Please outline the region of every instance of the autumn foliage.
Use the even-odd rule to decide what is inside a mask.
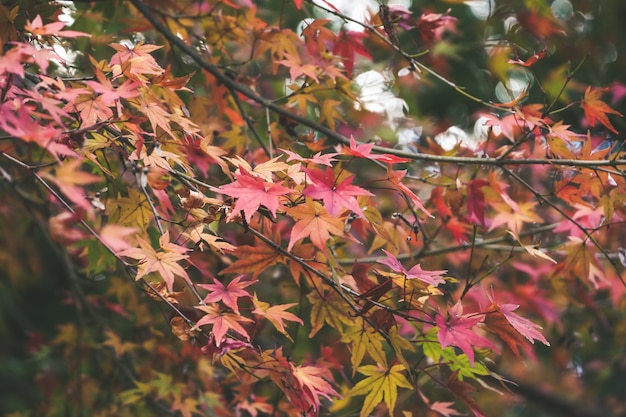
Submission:
[[[625,249],[626,189],[623,105],[626,87],[612,79],[611,71],[626,70],[623,57],[592,55],[606,39],[594,32],[608,13],[583,0],[385,2],[205,0],[129,0],[67,4],[15,1],[0,5],[0,134],[2,302],[0,336],[8,340],[0,376],[16,382],[0,399],[0,411],[12,416],[198,415],[219,416],[457,416],[535,415],[538,409],[565,415],[620,415],[626,407],[617,387],[626,375]]]

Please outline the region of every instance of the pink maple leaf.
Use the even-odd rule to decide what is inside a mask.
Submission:
[[[422,270],[421,266],[418,264],[408,270],[406,270],[399,260],[393,255],[385,250],[383,250],[387,256],[387,258],[376,262],[389,266],[393,271],[401,273],[405,275],[407,279],[418,279],[431,285],[436,286],[445,283],[445,280],[441,276],[447,272],[447,270],[440,270],[428,271]]]
[[[121,106],[119,100],[122,99],[128,99],[136,97],[139,93],[139,83],[133,80],[127,80],[122,84],[116,88],[114,88],[110,80],[106,78],[100,70],[96,70],[96,76],[99,81],[86,81],[85,84],[92,88],[94,92],[101,94],[101,100],[105,105],[110,106],[117,103],[118,107],[118,114],[121,114]]]
[[[246,221],[250,221],[254,213],[257,212],[260,206],[265,206],[274,216],[280,204],[279,197],[291,193],[291,189],[283,186],[279,183],[269,183],[258,177],[253,176],[243,169],[240,168],[240,173],[235,175],[236,181],[230,184],[224,185],[218,188],[211,188],[216,192],[233,197],[237,199],[233,212],[232,211],[226,220],[230,220],[243,210]]]
[[[25,26],[25,30],[35,35],[44,35],[66,37],[70,38],[73,37],[80,37],[82,36],[91,37],[91,35],[86,33],[76,31],[64,30],[60,30],[67,25],[63,22],[55,22],[43,25],[42,19],[40,15],[37,15],[32,22],[28,20]]]
[[[512,326],[516,330],[529,341],[534,344],[534,340],[537,340],[550,347],[549,343],[540,331],[541,327],[524,318],[513,312],[519,308],[519,305],[511,304],[504,304],[498,306],[501,312]]]
[[[478,335],[472,330],[477,324],[483,320],[484,314],[474,314],[462,315],[462,306],[459,301],[449,312],[450,317],[447,321],[443,315],[439,314],[436,317],[436,323],[439,328],[438,335],[438,339],[442,349],[452,345],[461,349],[467,356],[471,365],[474,366],[474,352],[473,347],[483,347],[499,352],[497,346],[484,337]]]
[[[435,412],[445,417],[459,416],[464,415],[450,407],[455,404],[452,402],[444,402],[436,401],[431,405],[430,409]]]
[[[213,277],[214,284],[198,284],[197,286],[210,291],[208,295],[204,298],[204,303],[216,302],[220,301],[233,310],[236,314],[240,314],[237,302],[239,298],[245,297],[252,298],[252,294],[243,289],[255,283],[257,281],[241,281],[243,275],[234,278],[226,287],[225,285]]]
[[[355,176],[350,176],[344,179],[341,183],[337,184],[332,168],[328,167],[326,171],[305,169],[310,179],[313,184],[304,189],[303,194],[317,200],[322,200],[325,208],[331,215],[335,216],[339,214],[343,208],[349,209],[362,217],[364,216],[362,211],[356,199],[357,196],[371,196],[372,194],[366,190],[358,186],[352,185],[352,180]]]
[[[406,170],[392,170],[388,165],[388,179],[398,190],[406,195],[413,203],[417,208],[430,217],[434,217],[425,207],[417,195],[404,184],[403,185],[402,180],[405,176],[407,172]]]
[[[218,348],[225,340],[226,333],[230,331],[237,333],[245,338],[249,341],[250,337],[248,333],[241,323],[252,323],[254,320],[232,313],[225,313],[220,311],[219,308],[214,305],[202,305],[194,307],[202,311],[206,314],[197,321],[193,328],[194,330],[200,327],[208,324],[212,324],[212,333],[214,337],[215,344]]]
[[[294,152],[285,149],[281,149],[281,151],[288,155],[287,163],[294,160],[302,162],[310,162],[331,167],[333,162],[337,161],[334,157],[338,155],[338,153],[331,153],[321,154],[321,152],[317,152],[313,157],[309,158],[305,158]]]
[[[328,369],[316,366],[294,366],[291,362],[289,365],[291,374],[294,379],[294,395],[291,399],[297,407],[304,411],[310,408],[316,414],[319,410],[321,405],[319,397],[324,397],[330,399],[334,396],[340,396],[330,384],[328,381],[332,381],[332,376]]]
[[[409,159],[400,157],[393,155],[384,153],[380,154],[376,154],[372,153],[372,151],[374,144],[368,143],[361,144],[357,144],[353,136],[351,136],[350,141],[350,148],[343,147],[343,153],[349,155],[357,157],[362,158],[383,162],[389,164],[408,162],[410,161]]]

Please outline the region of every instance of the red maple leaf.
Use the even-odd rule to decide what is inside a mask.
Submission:
[[[522,66],[529,67],[533,65],[540,60],[546,57],[547,53],[547,49],[543,49],[543,50],[539,52],[534,54],[525,61],[523,61],[518,58],[514,60],[512,59],[509,60],[508,63],[513,64],[521,65]]]
[[[449,312],[450,317],[447,321],[443,315],[439,314],[436,317],[436,323],[439,328],[438,335],[438,339],[442,348],[452,345],[461,349],[467,356],[472,366],[474,366],[474,352],[473,347],[484,347],[499,352],[497,346],[484,337],[478,335],[472,330],[477,324],[483,320],[483,314],[474,314],[462,315],[462,306],[459,301]]]
[[[585,92],[583,100],[580,106],[583,110],[590,126],[594,126],[598,121],[611,131],[617,134],[618,132],[609,120],[607,114],[614,114],[623,117],[623,115],[610,107],[600,99],[605,90],[603,89],[592,89],[588,87]]]
[[[376,262],[389,266],[394,271],[405,275],[407,279],[418,279],[431,285],[436,286],[445,283],[445,280],[441,276],[447,272],[447,270],[442,270],[428,271],[422,270],[421,266],[418,264],[408,270],[406,270],[398,259],[393,255],[385,250],[383,250],[387,256],[387,258]]]
[[[333,48],[333,54],[341,57],[346,71],[349,77],[352,77],[354,67],[355,55],[358,54],[367,58],[371,59],[372,57],[363,44],[363,40],[368,36],[365,32],[347,31],[342,31],[336,38]]]
[[[226,287],[225,285],[213,277],[214,284],[198,284],[197,286],[210,292],[205,296],[204,301],[206,303],[216,302],[220,301],[233,310],[236,314],[240,314],[237,302],[239,298],[245,297],[252,298],[252,294],[243,289],[255,283],[257,281],[241,281],[243,274],[233,279]]]
[[[484,179],[477,179],[469,182],[467,186],[467,200],[468,220],[475,224],[479,224],[485,227],[485,209],[486,205],[483,191],[481,188],[490,184]]]
[[[371,196],[372,194],[366,190],[360,187],[351,184],[354,176],[350,176],[344,179],[341,183],[337,184],[334,174],[330,166],[326,171],[305,169],[310,179],[313,184],[304,189],[303,194],[317,200],[322,200],[326,209],[331,215],[336,216],[340,213],[343,208],[349,209],[364,218],[363,213],[356,200],[356,196]]]
[[[258,177],[253,176],[240,167],[240,173],[235,175],[236,181],[230,184],[224,185],[218,188],[212,188],[212,190],[238,199],[237,200],[234,209],[229,215],[227,219],[230,220],[243,210],[246,221],[250,221],[254,213],[257,212],[260,206],[265,206],[274,216],[280,204],[280,196],[288,194],[292,192],[292,190],[281,185],[283,183],[269,183]]]

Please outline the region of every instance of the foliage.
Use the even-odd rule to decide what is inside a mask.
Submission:
[[[1,411],[13,416],[50,415],[314,416],[321,415],[532,415],[539,409],[546,415],[615,415],[626,411],[619,387],[626,373],[624,252],[621,236],[626,218],[626,189],[623,106],[626,87],[613,79],[626,68],[620,40],[620,1],[534,0],[385,2],[205,0],[56,2],[7,1],[0,6],[0,148],[2,251],[2,339],[1,384],[12,388],[0,394]]]

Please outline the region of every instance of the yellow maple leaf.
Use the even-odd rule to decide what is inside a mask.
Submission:
[[[368,377],[359,382],[348,392],[347,396],[355,396],[366,395],[360,413],[360,417],[367,417],[377,406],[383,402],[387,405],[389,415],[393,415],[393,411],[397,398],[397,392],[399,387],[410,389],[414,387],[401,372],[406,368],[400,364],[393,365],[390,369],[385,365],[376,365],[369,365],[362,366],[358,368],[358,372]]]
[[[356,321],[355,325],[347,329],[340,340],[344,343],[350,343],[352,352],[351,361],[353,368],[353,376],[361,362],[367,352],[376,363],[386,363],[386,357],[382,346],[383,339],[381,335],[374,329],[369,326],[359,317]]]
[[[312,328],[308,338],[313,337],[322,327],[326,323],[335,329],[342,330],[344,324],[348,326],[354,325],[355,320],[351,315],[351,311],[346,303],[337,293],[333,291],[326,294],[321,294],[316,290],[314,290],[306,296],[312,304],[311,317]]]

